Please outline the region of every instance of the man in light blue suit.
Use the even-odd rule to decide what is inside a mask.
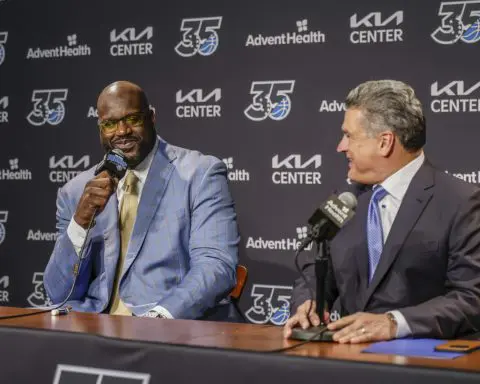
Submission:
[[[155,134],[155,113],[150,110],[146,95],[138,86],[129,82],[121,81],[107,86],[100,95],[97,103],[101,142],[105,150],[120,149],[125,155],[130,169],[122,180],[113,179],[106,171],[94,175],[95,167],[82,173],[59,190],[57,201],[57,228],[60,234],[44,274],[44,286],[53,303],[60,303],[66,298],[74,280],[74,269],[79,260],[79,251],[85,244],[85,255],[74,290],[68,304],[78,311],[167,318],[227,320],[238,320],[228,298],[236,280],[237,249],[239,238],[233,201],[228,188],[225,164],[216,158],[168,144]],[[125,180],[130,177],[135,180],[135,213],[130,236],[123,236],[122,217],[125,208],[122,204],[128,194]],[[86,230],[96,211],[95,223],[87,239]]]

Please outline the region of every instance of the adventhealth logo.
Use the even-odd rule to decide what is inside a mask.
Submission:
[[[52,48],[45,49],[37,47],[38,48],[29,48],[27,52],[26,59],[40,59],[47,58],[45,59],[68,57],[87,56],[91,55],[91,48],[87,44],[77,45],[78,43],[77,34],[73,34],[66,37],[68,45],[59,46]]]
[[[112,44],[110,47],[110,56],[122,56],[145,55],[153,55],[153,45],[150,41],[153,36],[153,26],[149,26],[142,30],[138,30],[134,27],[129,27],[123,30],[119,30],[113,29],[110,33],[110,41]]]
[[[87,118],[94,118],[98,119],[98,111],[96,107],[92,106],[91,105],[88,109],[87,114]],[[155,108],[151,105],[148,107],[154,112],[155,112]]]
[[[453,176],[462,180],[468,183],[470,183],[475,184],[480,183],[480,171],[478,171],[478,170],[465,173],[459,172],[450,172],[447,170],[445,170],[445,173],[449,174],[449,173]]]
[[[0,169],[0,180],[32,180],[32,174],[30,170],[26,169],[20,169],[19,164],[19,158],[9,159],[9,169]]]
[[[302,240],[306,238],[308,233],[306,225],[302,227],[298,227],[296,228],[297,236],[300,240]]]
[[[436,113],[474,112],[480,112],[480,86],[480,82],[467,84],[464,80],[456,80],[446,83],[434,82],[431,86],[431,94],[432,98],[431,105],[431,110]],[[475,93],[475,97],[470,96]]]
[[[29,229],[27,235],[27,241],[56,241],[59,235],[57,232],[43,232],[40,230],[33,230]]]
[[[234,182],[239,181],[249,181],[250,179],[250,173],[244,169],[237,169],[234,165],[234,159],[233,157],[223,158],[222,160],[225,164],[227,168],[228,174],[228,178],[229,180]]]
[[[330,101],[326,100],[322,100],[320,105],[319,112],[342,112],[346,111],[346,106],[344,102],[342,102],[335,100]]]
[[[301,44],[324,43],[326,39],[325,34],[320,31],[309,31],[308,19],[305,19],[296,21],[296,27],[297,31],[289,32],[282,32],[276,35],[265,36],[261,34],[253,35],[252,34],[248,35],[245,45],[247,47],[272,46],[296,44]]]
[[[98,118],[98,111],[95,107],[91,106],[90,106],[87,113],[87,118]]]
[[[210,91],[204,91],[203,89],[181,90],[177,90],[175,98],[178,105],[176,109],[176,116],[179,118],[208,118],[221,117],[221,106],[219,103],[222,97],[220,88],[216,88]]]
[[[300,245],[302,240],[307,237],[307,227],[296,227],[296,238],[285,238],[277,240],[272,240],[264,239],[261,237],[256,238],[248,237],[246,245],[246,248],[258,249],[269,250],[292,251],[296,251]],[[312,244],[309,244],[304,250],[312,250]]]
[[[316,184],[321,184],[321,174],[318,170],[322,164],[322,156],[319,154],[314,155],[309,158],[305,158],[300,154],[290,154],[285,157],[281,157],[277,154],[272,157],[272,168],[274,171],[272,174],[272,180],[274,184],[309,184],[307,185]]]
[[[403,23],[404,17],[404,12],[400,10],[388,16],[383,16],[381,12],[372,12],[364,16],[360,16],[356,13],[350,17],[350,26],[353,30],[350,35],[350,41],[354,44],[383,43],[399,42],[403,41],[403,30],[399,26]],[[387,28],[393,26],[395,28]]]

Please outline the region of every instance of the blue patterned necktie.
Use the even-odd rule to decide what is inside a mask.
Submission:
[[[381,186],[377,186],[374,190],[369,204],[367,222],[367,237],[369,260],[369,281],[371,281],[374,275],[377,266],[379,262],[383,247],[383,232],[381,218],[378,203],[389,193]]]

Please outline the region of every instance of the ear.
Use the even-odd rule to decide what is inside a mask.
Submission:
[[[389,155],[393,152],[395,141],[395,136],[393,132],[389,131],[385,131],[379,134],[379,144],[378,142],[379,149],[381,156],[386,157],[391,156]]]
[[[149,109],[152,123],[155,124],[156,118],[156,112],[154,108],[152,107],[149,108]]]

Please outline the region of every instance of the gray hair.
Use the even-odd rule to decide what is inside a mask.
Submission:
[[[347,108],[359,108],[364,114],[366,122],[364,128],[370,137],[387,130],[392,132],[397,136],[404,148],[408,151],[414,151],[424,147],[426,140],[426,125],[421,103],[416,96],[412,87],[400,81],[390,80],[380,80],[376,81],[368,81],[361,84],[349,92],[345,102]]]

